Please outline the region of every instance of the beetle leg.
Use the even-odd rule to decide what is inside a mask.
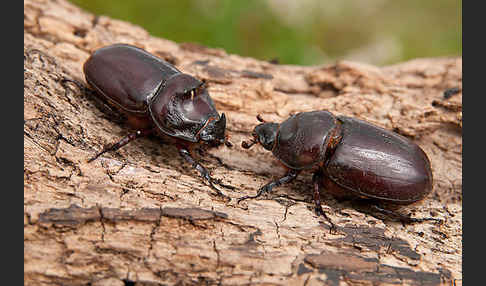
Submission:
[[[388,216],[393,217],[403,223],[414,223],[426,221],[435,221],[440,222],[441,220],[440,219],[430,218],[413,218],[409,216],[383,208],[377,205],[371,205],[372,209],[381,213]]]
[[[197,148],[198,151],[200,156],[205,157],[207,156],[213,158],[217,160],[220,165],[223,165],[223,161],[220,158],[210,154],[211,153],[207,153],[207,150],[201,148]],[[235,190],[235,187],[230,185],[224,184],[221,179],[217,179],[211,178],[211,179],[213,183],[225,188],[232,190]]]
[[[271,192],[273,188],[292,181],[297,177],[300,172],[300,170],[289,169],[285,176],[278,179],[279,180],[272,181],[260,188],[255,196],[244,196],[238,199],[238,203],[239,203],[243,200],[250,199],[259,198],[262,194],[266,193]]]
[[[312,182],[313,180],[314,188],[314,195],[315,209],[317,216],[322,215],[330,224],[330,232],[335,232],[337,231],[337,227],[335,225],[331,220],[325,213],[322,208],[320,200],[320,193],[319,191],[321,183],[324,177],[321,169],[318,169],[313,175]]]
[[[146,129],[144,130],[137,130],[136,132],[128,134],[119,141],[105,146],[102,151],[98,153],[94,156],[88,160],[88,163],[93,161],[99,157],[101,155],[109,151],[115,151],[132,141],[140,137],[150,135],[153,131],[153,129]]]
[[[93,93],[93,91],[77,80],[71,79],[65,77],[60,80],[61,86],[62,84],[65,89],[69,88],[66,83],[72,83],[78,87],[83,93],[88,93],[86,94]]]
[[[227,196],[220,191],[214,184],[214,183],[218,183],[221,185],[226,186],[211,177],[209,171],[203,166],[194,160],[188,150],[182,147],[179,147],[179,152],[182,157],[196,169],[205,180],[209,183],[210,187],[214,189],[217,193],[217,195],[224,198],[230,201],[230,197]]]

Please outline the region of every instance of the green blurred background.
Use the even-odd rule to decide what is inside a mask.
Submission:
[[[152,35],[172,40],[176,42],[191,42],[198,43],[211,47],[223,48],[227,52],[264,60],[276,59],[283,64],[314,65],[330,63],[340,59],[354,60],[377,65],[387,65],[414,58],[462,55],[462,1],[452,0],[429,1],[421,0],[396,1],[392,0],[243,0],[166,0],[70,0],[75,4],[95,14],[107,16],[140,25]]]

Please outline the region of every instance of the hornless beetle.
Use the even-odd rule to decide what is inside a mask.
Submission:
[[[255,196],[247,196],[240,198],[238,202],[251,198],[256,198],[282,184],[294,180],[302,170],[313,169],[314,198],[316,212],[322,215],[335,227],[322,209],[320,201],[320,188],[323,187],[336,197],[361,198],[369,200],[374,209],[388,215],[392,215],[405,222],[417,222],[425,220],[436,220],[430,218],[418,219],[403,215],[382,207],[381,205],[391,206],[406,205],[419,201],[432,191],[433,179],[429,159],[419,146],[403,136],[355,118],[335,115],[327,111],[313,111],[295,114],[280,124],[271,122],[265,122],[260,116],[256,116],[261,123],[254,128],[251,140],[242,142],[242,147],[247,149],[258,142],[282,162],[287,169],[285,176],[270,182],[260,188]]]

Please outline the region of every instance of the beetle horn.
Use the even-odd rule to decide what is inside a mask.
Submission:
[[[219,135],[217,136],[221,139],[220,143],[225,143],[225,145],[227,145],[226,143],[227,139],[225,135],[224,135],[226,127],[226,117],[224,113],[222,113],[220,117],[220,119],[215,122],[215,130]]]
[[[225,113],[222,113],[219,120],[218,120],[216,124],[219,126],[223,127],[224,129],[226,126],[226,118]]]

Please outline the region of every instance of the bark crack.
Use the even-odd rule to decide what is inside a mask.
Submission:
[[[155,234],[157,230],[160,226],[162,220],[163,212],[162,207],[159,208],[160,212],[159,217],[157,221],[155,222],[154,227],[153,227],[149,236],[150,236],[150,243],[148,248],[146,257],[148,258],[150,255],[153,248],[153,246],[155,242]]]
[[[216,245],[216,241],[214,239],[213,241],[213,249],[215,252],[217,256],[216,267],[216,272],[219,269],[220,265],[220,253]]]
[[[99,205],[97,205],[97,208],[99,213],[100,219],[99,218],[102,227],[101,240],[103,242],[105,242],[105,234],[106,230],[104,222],[105,219],[103,213],[102,207]]]

